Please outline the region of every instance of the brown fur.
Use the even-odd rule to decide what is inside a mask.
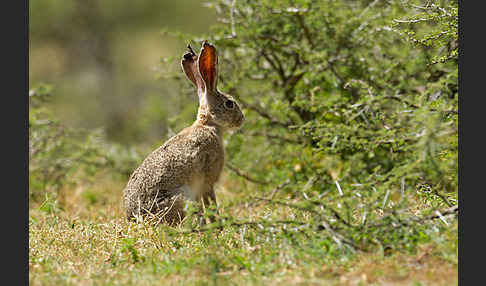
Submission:
[[[197,120],[190,126],[171,138],[164,144],[150,154],[132,174],[124,191],[124,196],[126,216],[130,219],[136,216],[145,216],[150,215],[159,217],[169,224],[178,224],[185,215],[184,208],[186,200],[203,201],[206,205],[217,202],[214,190],[214,185],[218,180],[224,165],[224,150],[222,140],[223,133],[226,129],[240,127],[244,120],[244,116],[239,107],[232,97],[221,93],[216,89],[217,61],[213,59],[214,65],[205,64],[204,68],[208,71],[209,77],[203,76],[196,67],[195,56],[191,48],[191,54],[186,54],[182,61],[182,67],[187,76],[197,86],[200,103]],[[199,58],[204,57],[207,51],[211,51],[211,56],[216,56],[216,51],[214,47],[206,42],[204,42]],[[230,108],[226,105],[226,101],[232,101],[235,105]]]

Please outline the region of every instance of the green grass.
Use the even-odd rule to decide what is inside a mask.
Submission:
[[[178,228],[131,223],[125,221],[121,198],[128,177],[145,156],[169,136],[163,130],[180,130],[194,120],[196,108],[193,88],[178,65],[179,57],[162,59],[157,74],[169,88],[165,97],[137,92],[139,107],[129,98],[114,105],[116,118],[108,116],[102,130],[88,130],[71,127],[51,109],[64,92],[46,85],[32,86],[29,95],[29,181],[30,209],[29,271],[31,285],[417,285],[457,285],[457,203],[458,195],[457,172],[458,105],[457,68],[457,1],[432,1],[430,7],[415,7],[421,1],[312,1],[308,0],[230,1],[211,1],[221,22],[210,29],[210,34],[189,35],[167,30],[167,34],[198,47],[202,38],[217,46],[220,57],[220,89],[232,95],[242,104],[246,118],[244,127],[225,136],[224,143],[230,168],[226,169],[216,190],[220,211],[216,225],[195,226],[196,216],[191,216]],[[157,141],[144,140],[135,134],[157,134]],[[416,23],[395,24],[396,19],[421,19]],[[433,63],[440,58],[449,60],[442,63]],[[62,82],[52,82],[53,86],[63,86]],[[135,138],[140,145],[136,146],[130,143]]]
[[[94,187],[63,190],[54,202],[49,198],[43,204],[31,202],[29,214],[29,275],[31,285],[293,285],[457,285],[457,219],[450,220],[450,225],[423,243],[414,251],[386,251],[354,252],[330,242],[318,232],[311,234],[295,230],[291,224],[281,228],[240,226],[227,226],[223,230],[183,233],[187,225],[174,228],[164,226],[154,227],[148,224],[128,223],[123,216],[121,195],[124,183],[105,179]],[[228,192],[227,187],[237,182],[224,178],[218,190],[222,216],[234,217],[241,221],[259,221],[270,218],[306,220],[306,212],[287,207],[258,203],[248,204],[246,196]]]

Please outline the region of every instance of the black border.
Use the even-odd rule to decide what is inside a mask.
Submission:
[[[486,161],[480,156],[480,152],[485,146],[483,137],[485,120],[484,119],[484,105],[476,101],[484,96],[484,86],[485,78],[483,65],[485,49],[483,44],[484,26],[482,22],[484,18],[484,9],[480,6],[484,1],[459,1],[459,76],[459,89],[458,160],[459,208],[458,255],[459,285],[480,285],[484,284],[482,275],[484,263],[481,251],[485,240],[482,234],[485,216],[481,210],[485,209],[484,202],[479,196],[483,193],[484,185],[484,165]],[[469,8],[464,7],[466,2]],[[474,208],[480,211],[473,212]],[[475,207],[472,202],[477,203]],[[476,4],[476,7],[470,4]]]
[[[23,285],[29,285],[29,268],[28,264],[29,256],[28,197],[28,88],[29,27],[28,17],[29,9],[28,0],[18,0],[16,1],[2,2],[2,14],[0,18],[2,59],[1,105],[0,119],[2,123],[1,136],[1,164],[2,168],[1,177],[2,186],[0,198],[1,202],[2,232],[3,263],[2,272],[2,279],[6,284]],[[10,284],[6,281],[15,281]]]

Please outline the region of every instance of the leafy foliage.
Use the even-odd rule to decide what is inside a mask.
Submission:
[[[394,19],[394,26],[399,28],[402,24],[410,26],[401,27],[408,37],[410,41],[417,45],[421,45],[425,47],[436,47],[440,48],[437,55],[432,59],[432,63],[443,63],[447,61],[454,60],[457,66],[458,54],[458,1],[451,1],[444,7],[430,1],[425,4],[425,6],[411,5],[422,12],[403,20]],[[431,22],[435,24],[432,28],[427,31],[427,34],[421,35],[413,30],[414,25],[415,26],[425,22]]]
[[[302,210],[311,217],[301,218],[301,224],[324,229],[330,240],[356,248],[366,249],[374,245],[403,247],[413,250],[417,241],[426,241],[431,225],[409,220],[410,214],[406,211],[426,196],[421,214],[427,215],[435,209],[454,206],[457,196],[457,49],[451,48],[457,41],[457,2],[447,2],[445,8],[429,1],[426,7],[398,1],[267,1],[214,1],[210,4],[218,11],[221,24],[214,26],[209,37],[220,50],[220,89],[238,98],[245,108],[247,120],[243,129],[232,135],[227,147],[231,165],[243,169],[254,181],[267,182],[272,188],[285,183],[277,195],[268,200],[268,204],[284,204]],[[269,187],[261,187],[258,196],[271,192]],[[408,27],[399,27],[406,20]]]
[[[95,174],[108,169],[112,172],[127,175],[140,160],[137,153],[114,144],[106,144],[102,131],[91,131],[67,127],[53,116],[48,107],[49,99],[52,95],[52,86],[43,84],[29,91],[29,197],[35,201],[43,200],[46,194],[50,195],[44,203],[52,203],[60,189],[64,187],[91,183]]]

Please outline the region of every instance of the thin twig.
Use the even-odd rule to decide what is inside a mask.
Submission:
[[[319,212],[312,209],[308,208],[301,207],[293,204],[277,201],[272,201],[274,200],[258,197],[254,197],[254,199],[264,201],[271,203],[285,206],[289,207],[303,211],[307,211],[314,214],[318,215],[322,215],[323,214]]]
[[[450,215],[455,214],[459,212],[459,209],[457,205],[441,211],[438,213],[441,215],[436,214],[423,217],[422,218],[413,216],[414,217],[410,217],[405,220],[400,221],[400,225],[405,226],[409,225],[413,222],[419,223],[423,223],[423,222],[440,218],[440,215],[443,217]],[[388,215],[388,216],[383,217],[378,221],[380,222],[370,225],[366,226],[367,228],[380,227],[390,224],[387,222],[381,222],[383,221],[391,216],[392,215]]]
[[[333,214],[335,218],[345,225],[349,227],[353,227],[351,224],[341,217],[339,213],[334,209],[331,207],[327,205],[322,204],[322,202],[321,201],[309,200],[308,201],[315,205],[323,207],[323,208],[328,210]]]
[[[439,197],[447,206],[451,207],[453,206],[446,197],[445,197],[441,194],[435,189],[433,189],[432,193]]]
[[[190,233],[197,233],[214,230],[216,229],[220,229],[224,226],[234,226],[238,227],[247,226],[257,227],[261,226],[272,227],[276,227],[283,224],[298,225],[298,226],[307,225],[307,223],[291,220],[278,220],[271,222],[262,221],[258,221],[252,222],[253,221],[237,222],[231,222],[226,224],[218,221],[220,223],[209,225],[206,227],[187,229],[177,232],[185,234]]]
[[[298,144],[303,142],[299,139],[296,139],[288,138],[281,136],[273,134],[271,134],[264,132],[260,132],[256,131],[254,132],[247,132],[244,134],[251,136],[261,136],[266,137],[270,139],[276,139],[285,142],[291,143],[295,143]]]
[[[276,60],[275,58],[271,58],[266,52],[262,50],[260,53],[267,61],[272,67],[279,75],[283,83],[284,82],[287,80],[284,71],[280,63],[277,66]],[[272,52],[272,57],[274,57],[273,53]]]
[[[323,214],[315,210],[302,207],[296,205],[283,202],[275,201],[268,199],[257,197],[255,197],[255,199],[285,206],[289,207],[303,211],[307,211],[314,214],[318,216],[323,221],[318,225],[318,229],[325,230],[327,230],[331,236],[333,236],[334,239],[338,241],[342,241],[350,246],[354,250],[363,250],[363,249],[354,244],[351,240],[347,238],[328,225],[328,223],[324,220],[323,219]]]
[[[237,175],[251,182],[264,185],[268,185],[269,183],[270,182],[261,181],[253,178],[245,174],[240,170],[229,163],[226,163],[226,167]]]
[[[360,248],[349,239],[346,238],[346,237],[332,229],[327,223],[323,221],[321,225],[319,227],[322,229],[324,229],[333,236],[333,237],[336,241],[336,237],[338,244],[341,240],[342,241],[350,246],[354,251],[359,250],[364,251],[364,249]]]
[[[295,14],[297,18],[299,24],[303,30],[304,32],[304,34],[307,40],[311,46],[312,50],[315,46],[314,42],[312,39],[312,35],[311,35],[309,30],[307,26],[305,25],[304,20],[302,14],[296,13],[298,14]]]
[[[269,200],[272,200],[277,192],[285,186],[289,184],[290,183],[290,179],[288,179],[286,180],[275,188],[273,189],[269,197]]]
[[[233,0],[231,4],[230,12],[231,26],[231,35],[232,37],[236,37],[235,27],[234,12],[235,9],[234,9],[236,1],[237,0]]]
[[[244,100],[240,97],[238,101],[242,103],[243,106],[256,112],[263,117],[269,120],[271,124],[278,125],[287,128],[292,125],[294,124],[290,122],[283,122],[277,119],[271,115],[267,112],[255,105],[249,103]]]

